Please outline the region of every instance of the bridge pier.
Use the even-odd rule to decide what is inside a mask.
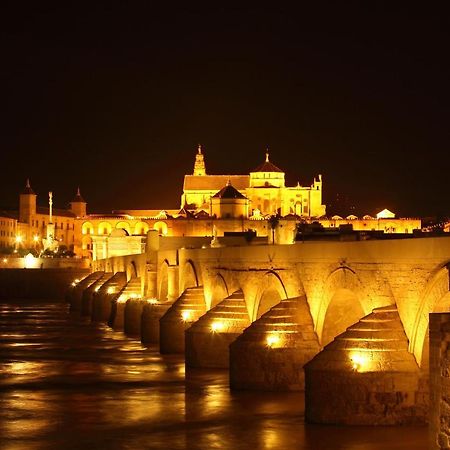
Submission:
[[[104,272],[103,275],[83,291],[82,297],[81,308],[81,316],[92,316],[92,307],[94,299],[96,295],[100,290],[105,283],[114,275],[109,272]]]
[[[222,368],[229,368],[229,345],[250,325],[250,321],[242,291],[238,291],[233,294],[222,301],[204,315],[185,332],[185,359],[187,367]]]
[[[185,290],[183,294],[172,305],[160,319],[160,353],[184,353],[185,349],[185,330],[191,326],[195,322],[206,312],[206,306],[204,298],[203,287],[193,287]]]
[[[89,288],[89,286],[100,278],[104,274],[105,273],[101,271],[97,271],[90,274],[86,277],[79,281],[72,289],[69,295],[70,309],[72,311],[80,311],[81,309],[83,293],[85,289]]]
[[[230,386],[234,389],[240,389],[278,391],[304,390],[304,375],[303,366],[319,352],[320,348],[307,302],[305,296],[282,300],[243,332],[230,346]]]
[[[141,342],[145,344],[159,344],[160,340],[160,319],[167,311],[172,305],[170,302],[162,303],[151,303],[148,301],[144,304],[143,308],[141,320]]]
[[[134,299],[128,299],[125,304],[124,315],[124,331],[126,335],[133,336],[141,336],[141,318],[143,310],[145,303],[146,303],[144,299],[140,298]]]
[[[408,350],[408,342],[396,306],[373,309],[374,311],[349,328],[328,345],[310,362],[305,366],[306,382],[306,418],[309,422],[352,425],[392,425],[425,423],[427,419],[428,405],[424,379],[414,357]]]
[[[118,297],[120,292],[125,286],[127,282],[125,272],[118,272],[106,282],[93,298],[92,315],[92,320],[95,321],[108,322],[111,314],[111,303],[114,298]]]

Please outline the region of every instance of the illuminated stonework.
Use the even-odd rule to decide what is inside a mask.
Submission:
[[[396,307],[389,306],[382,308],[378,308],[342,333],[311,361],[305,366],[306,380],[306,417],[310,422],[361,425],[385,425],[419,423],[425,423],[427,415],[427,379],[420,370],[413,355],[408,351],[408,341]]]
[[[279,214],[283,216],[291,214],[303,217],[320,217],[325,215],[325,207],[322,203],[322,178],[320,174],[310,187],[305,187],[298,185],[291,187],[285,186],[285,173],[269,160],[269,154],[267,151],[265,161],[248,175],[207,175],[204,160],[205,155],[201,154],[201,171],[199,167],[199,153],[196,158],[193,175],[185,175],[183,193],[181,201],[181,207],[186,209],[211,211],[211,198],[228,183],[232,184],[244,197],[248,199],[252,210],[256,209],[264,215]],[[248,213],[242,217],[248,217]]]

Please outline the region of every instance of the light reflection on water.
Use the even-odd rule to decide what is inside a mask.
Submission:
[[[0,309],[0,444],[1,450],[112,449],[218,449],[391,450],[422,450],[427,448],[427,429],[422,427],[392,427],[384,428],[340,427],[305,425],[303,420],[304,398],[302,393],[277,393],[229,392],[227,371],[185,370],[182,356],[161,356],[155,348],[145,349],[137,342],[104,326],[69,316],[66,305],[22,304],[9,305],[1,304]]]

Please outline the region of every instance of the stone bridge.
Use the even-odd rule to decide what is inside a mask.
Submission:
[[[109,314],[110,324],[142,338],[143,342],[159,344],[161,352],[185,352],[187,367],[229,367],[231,387],[238,389],[287,390],[306,389],[306,419],[315,422],[338,423],[385,424],[422,422],[426,420],[428,397],[428,316],[430,312],[448,311],[450,303],[449,283],[450,237],[441,237],[377,240],[351,242],[317,241],[301,242],[290,245],[231,245],[213,248],[206,238],[164,238],[149,234],[146,253],[95,261],[94,273],[74,287],[71,305],[87,314],[95,310],[100,318]],[[95,283],[100,284],[98,292],[86,297],[82,293]],[[126,280],[120,285],[108,286],[119,274]],[[93,307],[79,306],[83,302],[92,302]],[[98,305],[103,305],[107,313],[101,314]]]

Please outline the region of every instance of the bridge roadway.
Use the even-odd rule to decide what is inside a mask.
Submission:
[[[144,342],[159,343],[161,352],[185,352],[187,367],[229,367],[231,388],[238,389],[283,390],[306,390],[306,414],[309,421],[327,423],[372,424],[416,423],[426,421],[428,402],[428,316],[430,312],[448,311],[449,300],[450,237],[439,237],[341,242],[313,241],[284,245],[252,245],[209,247],[210,238],[163,238],[149,233],[146,254],[116,257],[95,261],[92,274],[76,286],[70,294],[71,307],[92,315],[95,320],[108,320],[111,325],[141,337]]]

